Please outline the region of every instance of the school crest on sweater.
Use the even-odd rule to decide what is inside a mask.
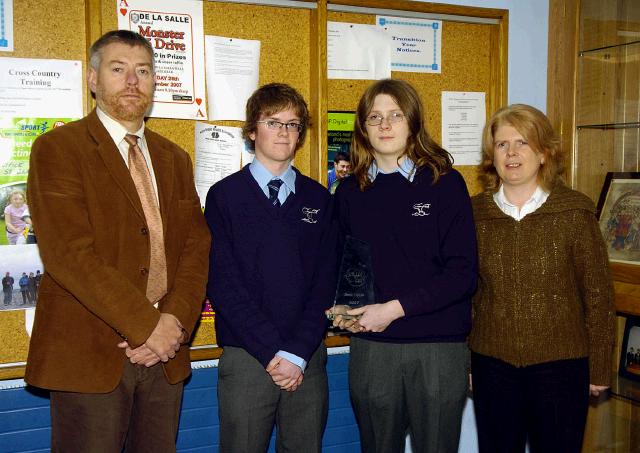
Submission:
[[[303,218],[301,218],[302,221],[313,224],[317,223],[317,218],[315,217],[321,209],[307,208],[309,207],[303,207],[302,210]]]
[[[417,203],[413,205],[413,209],[415,210],[412,214],[412,216],[416,216],[421,217],[430,215],[429,208],[430,210],[431,204],[432,203]]]

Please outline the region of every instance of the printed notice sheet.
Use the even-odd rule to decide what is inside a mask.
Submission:
[[[392,71],[431,73],[441,73],[441,47],[442,21],[411,18],[404,18],[384,16],[376,16],[376,24],[388,34],[391,40],[391,67]]]
[[[255,153],[253,150],[249,150],[246,145],[246,141],[242,153],[242,161],[241,166],[243,167],[249,164],[253,161],[255,157]],[[293,166],[293,162],[292,160],[292,164]]]
[[[373,25],[354,24],[339,22],[327,22],[327,47],[328,79],[346,79],[377,80],[391,77],[390,57],[391,49],[390,40],[386,33]]]
[[[244,121],[246,102],[250,96],[258,87],[260,52],[260,41],[213,36],[205,36],[207,94],[208,96],[209,120],[235,120]]]
[[[241,128],[218,126],[196,121],[195,136],[195,178],[196,188],[201,202],[201,206],[204,207],[208,191],[211,186],[225,177],[241,169],[241,155],[244,148],[244,142],[242,138]]]
[[[452,154],[456,165],[476,165],[481,162],[482,134],[486,119],[485,92],[445,92],[442,95],[442,146]]]
[[[153,104],[150,116],[154,117],[188,119],[207,119],[205,99],[203,11],[203,2],[196,0],[182,0],[178,2],[167,0],[119,0],[117,4],[118,25],[120,29],[128,29],[141,34],[150,42],[154,50],[156,78],[156,87]]]
[[[32,117],[51,118],[55,117],[78,118],[83,117],[82,98],[82,65],[80,61],[70,60],[60,60],[13,58],[0,58],[0,117]]]
[[[0,51],[6,51],[10,52],[14,50],[13,29],[13,0],[0,0]]]

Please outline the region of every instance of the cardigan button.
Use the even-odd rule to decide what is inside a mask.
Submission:
[[[140,271],[141,275],[146,276],[148,273],[148,269],[144,267],[140,269]]]
[[[147,235],[149,232],[147,228],[146,227],[142,227],[140,230],[141,234],[143,235]]]

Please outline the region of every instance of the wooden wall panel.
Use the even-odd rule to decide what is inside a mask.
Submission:
[[[555,131],[559,134],[561,149],[565,157],[566,179],[568,183],[572,185],[573,173],[573,160],[575,117],[574,103],[576,83],[577,27],[579,11],[579,0],[549,0],[549,29],[548,52],[547,93],[547,114]]]

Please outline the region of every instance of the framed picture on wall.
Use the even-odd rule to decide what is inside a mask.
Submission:
[[[629,316],[626,320],[625,328],[620,356],[619,375],[636,381],[640,382],[640,317],[636,316]]]
[[[640,172],[632,172],[620,173],[608,172],[600,196],[598,204],[598,216],[600,228],[608,250],[610,261],[631,264],[640,265]]]

